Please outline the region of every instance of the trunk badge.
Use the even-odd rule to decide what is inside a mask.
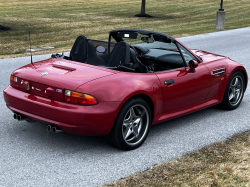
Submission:
[[[56,92],[62,93],[62,90],[60,89],[56,89]]]
[[[41,73],[41,76],[45,76],[49,73],[48,72],[45,72]]]

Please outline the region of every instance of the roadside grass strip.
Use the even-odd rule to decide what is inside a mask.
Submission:
[[[39,48],[47,46],[52,46],[56,48],[48,52],[36,53],[38,54],[67,51],[70,50],[76,37],[80,35],[85,35],[90,39],[107,40],[109,31],[115,29],[127,28],[152,30],[167,33],[175,37],[179,37],[205,33],[215,32],[216,20],[216,13],[220,7],[220,1],[216,0],[194,0],[190,1],[178,0],[146,0],[146,13],[152,16],[151,18],[133,17],[140,12],[141,4],[141,0],[62,0],[58,1],[54,0],[0,0],[0,25],[12,28],[6,31],[0,30],[0,58],[4,58],[21,56],[25,56],[25,50],[29,48],[28,32],[31,31],[32,48]],[[224,2],[224,8],[226,12],[226,18],[225,29],[232,29],[250,26],[250,0],[228,0]]]
[[[234,186],[241,187],[250,186],[250,131],[234,135],[223,142],[216,142],[197,151],[189,153],[179,158],[173,160],[169,162],[161,163],[158,165],[152,167],[148,170],[134,174],[126,178],[113,182],[113,183],[104,185],[104,187],[111,187],[115,186],[120,187],[127,186],[131,187],[154,186],[167,186],[171,187],[178,186],[191,186],[214,187]]]

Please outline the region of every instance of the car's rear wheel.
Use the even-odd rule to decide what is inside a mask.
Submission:
[[[243,98],[245,89],[245,80],[243,74],[239,71],[237,71],[233,73],[228,82],[225,93],[224,94],[223,100],[221,104],[223,108],[229,110],[233,110],[237,108],[240,104]]]
[[[109,133],[110,142],[112,145],[118,148],[126,150],[130,150],[138,148],[145,140],[148,134],[150,125],[151,125],[151,112],[149,106],[146,101],[140,98],[134,98],[125,103],[124,105],[120,111],[117,117],[112,130],[110,134]]]

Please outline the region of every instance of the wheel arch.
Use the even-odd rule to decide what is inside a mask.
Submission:
[[[133,98],[137,97],[141,98],[147,102],[149,106],[151,111],[150,110],[151,114],[151,119],[152,117],[151,122],[153,120],[154,116],[154,104],[152,100],[148,95],[144,94],[137,94],[135,95],[134,95],[127,100],[127,101]]]
[[[246,91],[248,83],[248,77],[246,71],[242,69],[237,69],[233,72],[232,73],[232,74],[238,71],[242,73],[244,77],[245,81],[245,88],[244,93]]]
[[[124,105],[132,99],[135,98],[140,98],[147,102],[147,103],[149,106],[151,114],[151,124],[154,118],[155,107],[153,101],[151,97],[144,93],[138,93],[136,94],[135,94],[127,98],[126,99],[122,104],[116,117],[119,115],[120,111]]]
[[[245,88],[244,92],[245,92],[248,84],[248,76],[245,69],[242,68],[238,68],[233,70],[227,75],[229,75],[227,79],[228,79],[228,82],[230,78],[234,73],[238,71],[242,73],[244,77],[245,81],[245,86],[244,84]],[[223,99],[226,90],[227,84],[225,84],[225,87],[224,85],[222,90],[223,90],[222,94],[223,92],[223,97],[222,97]]]

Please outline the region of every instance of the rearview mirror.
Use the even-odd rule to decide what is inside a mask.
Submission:
[[[195,68],[199,67],[198,66],[198,62],[194,60],[190,60],[189,63],[189,69],[190,67],[189,71],[192,73],[196,72],[195,71]]]
[[[147,37],[142,37],[141,39],[143,42],[152,43],[154,42],[154,39]]]

